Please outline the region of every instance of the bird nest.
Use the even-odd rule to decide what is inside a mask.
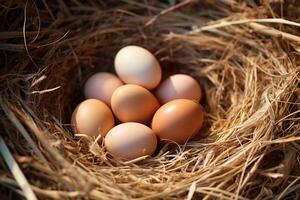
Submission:
[[[0,79],[1,147],[2,160],[0,164],[0,193],[9,200],[21,196],[45,199],[228,199],[262,199],[299,198],[300,192],[299,160],[300,142],[299,54],[300,32],[298,21],[299,5],[293,1],[198,1],[185,0],[177,4],[172,1],[76,1],[55,1],[25,2],[12,0],[2,2],[0,11],[2,31],[0,35],[1,69]],[[103,141],[95,142],[73,134],[70,127],[70,119],[73,108],[83,99],[82,87],[85,81],[92,73],[103,71],[113,72],[113,59],[117,51],[125,45],[140,45],[150,50],[160,61],[164,75],[183,73],[191,75],[199,81],[204,92],[202,102],[206,111],[205,125],[198,136],[184,145],[169,144],[161,147],[154,156],[125,162],[112,158],[103,147]],[[21,184],[20,180],[27,180]]]

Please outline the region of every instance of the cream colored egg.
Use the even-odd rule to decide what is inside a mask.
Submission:
[[[97,99],[102,101],[107,104],[106,105],[110,106],[110,102],[112,94],[117,88],[123,85],[122,81],[117,77],[113,74],[105,72],[100,72],[91,76],[86,82],[84,88],[84,93],[86,98],[89,99],[94,98],[92,99]]]
[[[158,61],[154,56],[154,55],[144,48],[137,46],[126,46],[119,51],[116,56],[114,62],[116,72],[123,82],[130,84],[136,84],[141,86],[147,89],[152,89],[156,87],[159,83],[161,79],[161,74],[162,74],[160,65]]]
[[[192,77],[188,75],[182,74],[176,74],[169,77],[160,84],[155,92],[156,96],[162,104],[175,99],[189,99],[198,102],[200,101],[202,95],[200,86],[198,82]]]
[[[142,124],[133,122],[128,122],[119,125],[111,129],[108,133],[105,138],[105,146],[108,152],[109,152],[114,156],[120,158],[124,160],[131,160],[142,156],[149,155],[149,156],[153,154],[157,146],[157,139],[155,135],[152,130],[148,127]]]

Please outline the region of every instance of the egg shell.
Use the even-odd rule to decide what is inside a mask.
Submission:
[[[114,62],[115,70],[117,74],[123,82],[130,84],[136,84],[141,86],[150,90],[156,87],[159,83],[161,79],[162,74],[160,65],[158,61],[154,56],[154,55],[144,48],[137,46],[127,46],[121,49],[116,55]]]
[[[114,118],[112,113],[109,107],[104,103],[99,100],[95,99],[88,99],[79,104],[73,112],[71,121],[72,127],[74,132],[91,136],[98,136],[98,134],[105,136],[110,129],[114,126]]]
[[[146,89],[140,86],[131,84],[127,84],[120,87],[116,89],[112,96],[111,101],[111,107],[116,117],[122,122],[133,122],[146,123],[150,121],[152,117],[155,112],[159,107],[159,103],[155,96],[150,92]]]
[[[122,81],[116,76],[113,74],[105,72],[100,72],[91,76],[86,82],[84,88],[84,94],[87,99],[97,99],[103,101],[106,105],[110,106],[111,97],[114,91],[119,87],[123,85]]]
[[[169,102],[160,107],[155,114],[153,118],[151,127],[154,132],[159,138],[161,143],[167,143],[172,141],[179,144],[183,144],[189,140],[194,135],[199,131],[202,126],[204,119],[204,111],[203,107],[199,104],[191,100],[185,99],[177,99]]]
[[[202,94],[200,86],[198,82],[192,77],[188,75],[182,74],[176,74],[169,77],[160,84],[157,89],[155,93],[156,96],[162,104],[175,99],[190,99],[199,102],[201,98]]]
[[[142,124],[134,122],[129,122],[121,124],[116,126],[110,130],[105,138],[105,146],[108,152],[109,152],[114,156],[124,160],[131,160],[142,156],[149,155],[149,156],[153,154],[157,146],[157,139],[155,135],[152,130],[148,127]]]

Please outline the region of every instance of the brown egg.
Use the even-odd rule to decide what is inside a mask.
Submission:
[[[150,121],[152,117],[155,112],[159,107],[158,101],[153,94],[146,89],[140,86],[136,85],[128,84],[129,85],[124,85],[116,89],[112,96],[111,101],[111,107],[114,113],[119,120],[123,122],[136,122],[145,123]]]
[[[114,118],[112,113],[108,106],[104,103],[99,100],[95,99],[88,99],[79,104],[74,111],[72,115],[72,119],[71,121],[72,127],[74,132],[91,136],[98,136],[98,134],[105,136],[110,129],[114,126]]]
[[[188,141],[191,137],[199,131],[202,126],[204,118],[204,110],[201,105],[191,100],[185,99],[177,99],[169,102],[160,107],[155,114],[152,121],[152,129],[158,137],[162,143],[167,143],[172,141],[179,144],[183,144]]]
[[[105,138],[105,146],[107,150],[114,156],[126,160],[131,160],[143,156],[148,155],[152,155],[156,148],[157,144],[157,139],[155,135],[152,130],[148,127],[142,124],[134,122],[128,122],[116,126],[109,131]]]
[[[110,106],[111,97],[114,91],[119,87],[123,85],[122,81],[117,77],[113,74],[105,72],[101,72],[93,75],[86,81],[84,88],[84,93],[86,98],[89,99],[91,98],[96,99],[103,101],[106,105]]]
[[[188,75],[182,74],[176,74],[171,76],[162,82],[158,87],[155,93],[159,101],[163,104],[169,101],[176,99],[188,99],[193,100],[199,102],[201,98],[201,89],[199,84],[195,79]]]

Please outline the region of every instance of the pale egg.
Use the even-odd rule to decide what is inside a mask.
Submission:
[[[156,87],[159,83],[161,79],[161,74],[162,74],[160,65],[158,61],[154,56],[154,55],[144,48],[137,46],[126,46],[120,50],[116,55],[114,62],[115,70],[117,74],[121,79],[124,82],[128,84],[136,84],[150,90]]]
[[[182,74],[176,74],[169,77],[160,84],[155,92],[156,96],[162,104],[175,99],[189,99],[198,102],[200,101],[202,95],[201,93],[201,89],[199,83],[192,77],[188,75]]]
[[[119,87],[123,85],[122,81],[116,76],[113,74],[105,72],[100,72],[91,76],[86,82],[84,88],[84,94],[87,99],[97,99],[102,101],[107,104],[106,105],[110,106],[111,97],[114,91]]]
[[[153,154],[157,146],[157,139],[155,135],[152,130],[148,127],[142,124],[133,122],[128,122],[116,126],[109,131],[105,138],[105,146],[108,152],[109,152],[114,156],[124,160],[131,160],[143,156],[149,155],[149,156]]]

